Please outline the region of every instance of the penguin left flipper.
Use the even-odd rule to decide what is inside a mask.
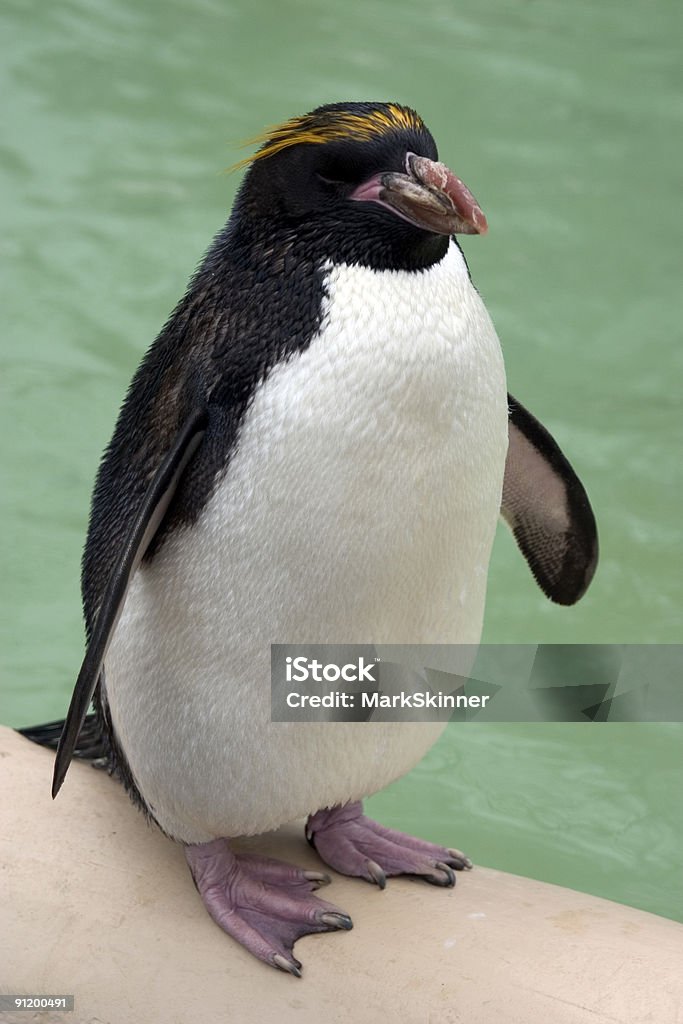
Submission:
[[[598,559],[598,543],[596,523],[585,489],[554,439],[538,420],[509,394],[509,444],[505,468],[501,512],[527,562],[536,581],[549,599],[563,605],[572,605],[583,596],[593,577]]]
[[[104,592],[96,620],[74,690],[56,753],[52,790],[53,799],[59,792],[75,750],[83,723],[99,679],[108,646],[124,604],[129,583],[160,526],[184,471],[197,450],[206,430],[208,415],[206,409],[198,408],[193,411],[176,436],[167,454],[151,480],[125,539],[120,558],[114,567]]]

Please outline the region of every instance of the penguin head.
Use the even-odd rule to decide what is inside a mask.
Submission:
[[[361,263],[379,269],[425,267],[442,257],[453,234],[486,232],[485,217],[468,188],[439,160],[436,143],[420,117],[414,110],[394,103],[339,103],[322,106],[303,116],[294,118],[260,136],[261,148],[245,162],[250,165],[236,203],[235,215],[260,227],[259,234],[274,242],[279,232],[305,241],[309,251],[337,262]]]

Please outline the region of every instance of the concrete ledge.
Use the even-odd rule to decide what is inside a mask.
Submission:
[[[302,981],[280,974],[254,960],[211,923],[194,889],[180,848],[149,827],[113,780],[85,765],[74,764],[56,803],[49,798],[52,755],[7,729],[0,729],[1,813],[0,992],[75,994],[76,1013],[0,1013],[1,1022],[49,1021],[84,1024],[202,1024],[219,1021],[253,1024],[330,1021],[374,1024],[379,1019],[421,1024],[670,1024],[683,1019],[683,925],[587,895],[479,867],[459,879],[455,890],[446,892],[421,884],[393,879],[383,893],[361,882],[336,876],[324,895],[353,916],[354,931],[307,937],[295,949],[305,969]],[[315,869],[320,863],[305,841],[300,826],[288,826],[273,834],[242,842],[244,846]]]

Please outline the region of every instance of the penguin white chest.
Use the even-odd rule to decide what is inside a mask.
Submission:
[[[240,430],[236,450],[197,522],[170,535],[151,564],[136,574],[106,662],[106,689],[113,722],[138,787],[163,828],[186,841],[262,831],[299,815],[374,792],[415,764],[439,732],[430,726],[273,725],[269,720],[270,643],[275,642],[479,642],[489,557],[499,509],[507,441],[506,387],[498,339],[457,247],[452,243],[444,260],[424,272],[376,272],[360,267],[329,267],[321,328],[306,350],[276,367],[256,392]]]
[[[453,245],[443,262],[423,273],[375,272],[359,267],[334,267],[329,270],[326,307],[320,332],[305,352],[276,368],[254,399],[234,457],[207,510],[206,525],[237,549],[219,556],[231,569],[236,588],[223,579],[222,593],[235,598],[230,617],[241,617],[244,598],[243,581],[252,580],[256,603],[249,615],[264,615],[270,640],[347,642],[352,638],[411,642],[465,638],[479,632],[490,541],[498,511],[507,438],[506,392],[498,341],[489,318],[469,280],[460,251]],[[262,585],[268,580],[267,611]]]

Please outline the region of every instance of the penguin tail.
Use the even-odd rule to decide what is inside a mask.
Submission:
[[[78,736],[78,740],[74,752],[74,757],[92,762],[94,766],[109,769],[111,768],[111,749],[109,741],[101,721],[94,712],[86,716]],[[51,722],[17,729],[17,732],[32,742],[56,751],[66,720],[56,720]]]

